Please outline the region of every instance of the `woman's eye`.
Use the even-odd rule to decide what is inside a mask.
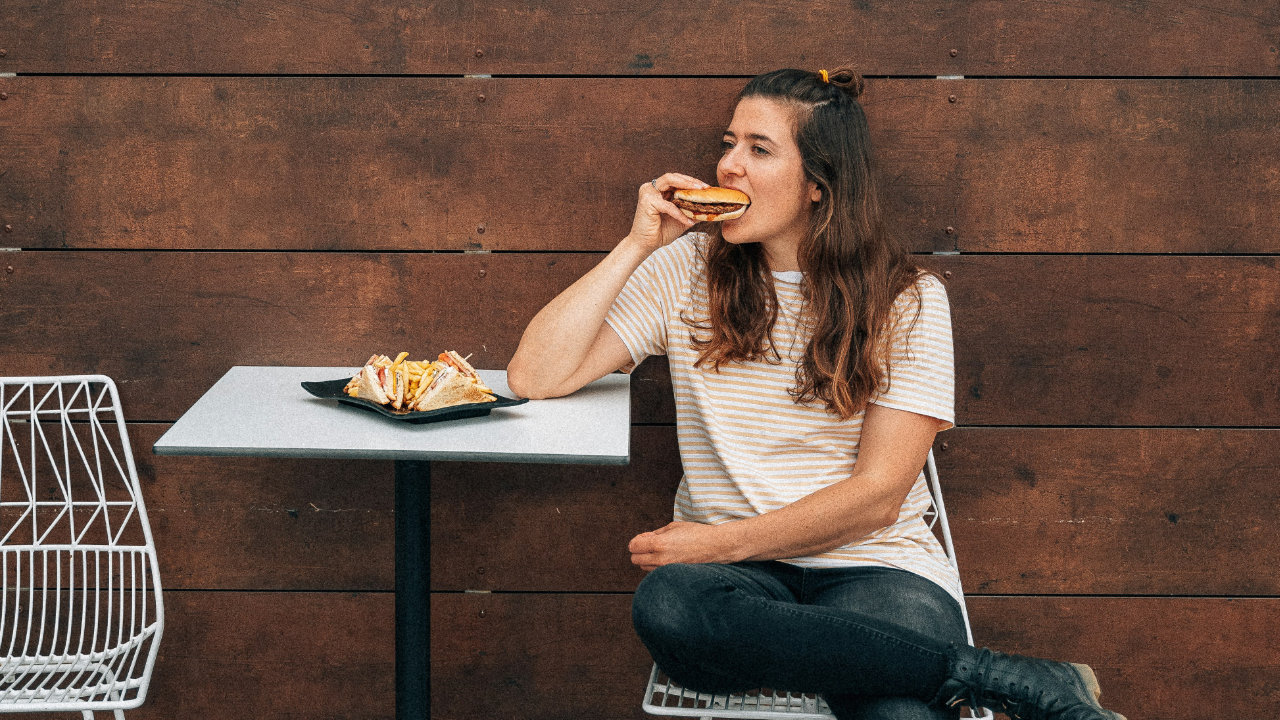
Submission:
[[[760,146],[754,146],[753,149],[760,152],[760,154],[765,154],[766,156],[769,152]]]
[[[732,143],[726,140],[722,140],[721,146],[722,152],[727,152],[734,147]]]

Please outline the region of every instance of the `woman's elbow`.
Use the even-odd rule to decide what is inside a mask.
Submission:
[[[516,397],[528,399],[544,399],[551,396],[547,390],[538,386],[535,379],[527,370],[520,366],[514,360],[507,367],[507,386]]]
[[[506,373],[506,383],[512,394],[519,398],[529,398],[530,389],[526,383],[527,379],[523,370],[517,366],[514,360],[507,366]]]

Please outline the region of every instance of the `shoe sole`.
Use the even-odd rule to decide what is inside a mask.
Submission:
[[[1094,672],[1087,664],[1069,663],[1081,677],[1088,691],[1094,696],[1095,702],[1099,708],[1105,710],[1100,703],[1101,689]],[[1124,716],[1112,711],[1105,711],[1110,713],[1120,720],[1127,720]]]

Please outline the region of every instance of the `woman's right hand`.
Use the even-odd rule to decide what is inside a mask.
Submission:
[[[670,200],[675,189],[699,189],[709,187],[705,182],[689,176],[677,173],[667,173],[651,182],[644,183],[640,188],[638,202],[632,228],[628,238],[651,252],[669,244],[697,222],[684,215]]]

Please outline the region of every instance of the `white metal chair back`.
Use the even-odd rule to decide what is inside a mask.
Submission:
[[[786,692],[763,688],[732,694],[697,693],[683,688],[662,673],[655,662],[641,708],[649,714],[700,718],[704,720],[720,719],[763,720],[782,718],[788,720],[829,720],[835,716],[821,695]],[[940,524],[946,555],[958,570],[932,448],[926,460],[926,478],[933,505],[925,511],[924,518],[931,530]],[[963,717],[994,720],[993,711],[984,708],[982,715],[975,715],[971,709],[965,708]],[[969,644],[974,644],[966,606],[962,599],[960,603]]]
[[[111,711],[122,720],[124,709],[136,708],[144,702],[163,629],[163,607],[155,548],[115,383],[104,375],[0,378],[0,591],[0,712],[78,711],[91,720],[94,711]]]

